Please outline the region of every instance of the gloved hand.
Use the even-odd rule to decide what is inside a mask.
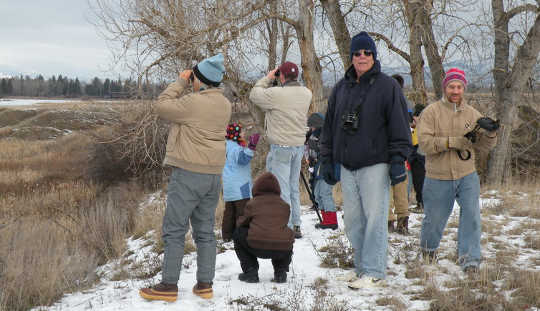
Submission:
[[[463,136],[459,137],[449,137],[448,140],[448,148],[450,149],[465,150],[472,149],[472,142],[467,138]]]
[[[323,157],[321,158],[320,171],[319,169],[320,174],[328,185],[335,185],[338,181],[336,176],[335,167],[333,160],[329,157]]]
[[[254,151],[256,150],[256,147],[260,138],[260,134],[259,133],[255,133],[255,134],[249,136],[248,141],[249,141],[248,146],[248,148]]]
[[[404,159],[399,156],[393,156],[391,159],[390,166],[390,170],[389,172],[391,181],[391,185],[393,186],[402,182],[405,181],[407,174],[405,170],[405,168]]]

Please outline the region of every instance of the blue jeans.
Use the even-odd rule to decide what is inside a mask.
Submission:
[[[387,265],[388,231],[387,226],[390,182],[389,175],[389,164],[382,163],[352,171],[341,166],[341,183],[342,187],[345,231],[354,250],[354,260],[356,273],[378,278],[385,278]]]
[[[281,190],[281,198],[290,205],[291,212],[288,226],[292,228],[292,226],[300,226],[301,222],[300,213],[299,180],[300,176],[301,162],[304,150],[304,146],[284,146],[271,144],[266,160],[266,170],[272,173],[277,177]]]
[[[332,186],[325,182],[324,179],[320,178],[315,180],[314,190],[315,201],[317,202],[319,209],[328,212],[335,212],[336,209],[333,197]]]
[[[458,261],[463,269],[468,266],[478,266],[482,260],[481,255],[481,247],[480,243],[481,235],[481,223],[479,201],[480,188],[478,174],[475,172],[456,180],[439,180],[426,177],[424,182],[423,191],[424,210],[425,216],[422,223],[420,246],[423,250],[434,251],[439,247],[440,241],[450,215],[456,200],[460,207],[458,235]]]
[[[177,284],[179,277],[184,253],[185,237],[191,221],[193,239],[197,248],[197,281],[211,283],[215,274],[216,250],[216,241],[214,231],[215,213],[221,189],[221,175],[196,173],[179,168],[173,168],[168,184],[167,205],[162,226],[164,246],[164,257],[162,267],[162,282],[169,284]]]

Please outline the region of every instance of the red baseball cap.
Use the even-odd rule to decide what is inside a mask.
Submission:
[[[298,76],[298,69],[297,65],[291,62],[287,61],[280,66],[279,67],[280,74],[289,79],[296,79]]]

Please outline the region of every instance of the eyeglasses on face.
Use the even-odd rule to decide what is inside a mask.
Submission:
[[[359,50],[355,52],[354,51],[353,56],[357,57],[361,57],[359,56],[363,55],[367,57],[368,57],[373,55],[373,51],[369,50]]]

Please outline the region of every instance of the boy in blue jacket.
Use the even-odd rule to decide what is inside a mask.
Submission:
[[[259,133],[249,136],[247,144],[241,135],[242,125],[238,123],[233,123],[228,125],[226,139],[226,160],[222,175],[223,181],[223,198],[225,202],[225,207],[222,225],[222,239],[225,241],[231,241],[233,233],[236,227],[236,221],[243,213],[244,208],[251,195],[252,182],[250,162],[254,154],[255,149],[260,137]]]

